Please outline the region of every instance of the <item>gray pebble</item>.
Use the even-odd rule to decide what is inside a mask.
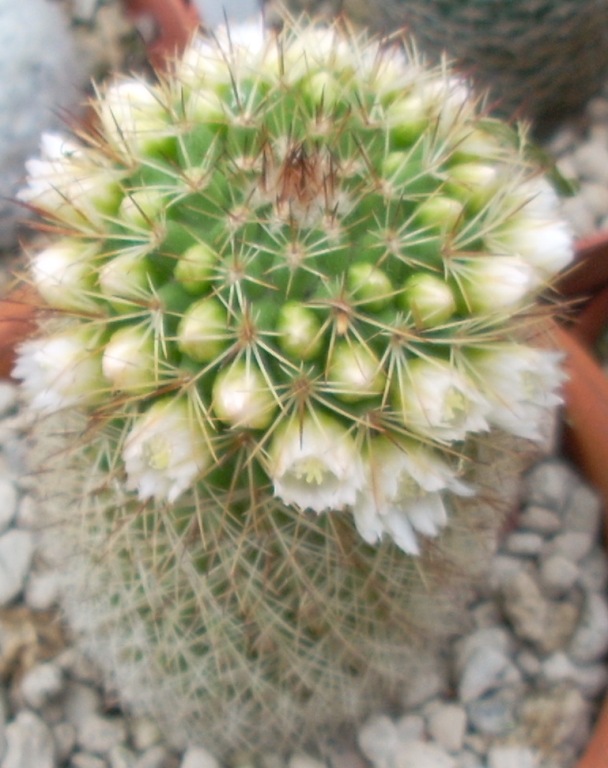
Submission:
[[[306,754],[302,753],[296,753],[289,758],[288,764],[288,768],[326,768],[325,764]]]
[[[425,720],[421,715],[413,714],[409,714],[401,717],[395,722],[397,738],[400,742],[412,740],[420,740],[424,738],[425,732]],[[432,702],[431,705],[436,704],[436,702]]]
[[[457,759],[456,768],[484,768],[483,762],[478,755],[471,751],[465,750],[459,755]]]
[[[574,472],[565,469],[563,464],[557,461],[548,460],[538,464],[526,475],[524,482],[528,504],[540,506],[555,511],[561,511],[564,504],[564,500],[568,498],[573,482],[578,482]]]
[[[608,182],[608,148],[600,142],[596,141],[589,141],[578,145],[573,155],[573,159],[578,173],[582,178],[588,181]]]
[[[464,664],[458,683],[458,692],[460,700],[465,703],[470,702],[506,683],[512,683],[520,681],[520,674],[508,655],[496,647],[488,646],[483,646],[471,653]]]
[[[107,758],[110,768],[135,768],[137,756],[133,751],[122,745],[116,745],[108,753]]]
[[[128,722],[130,740],[135,748],[135,749],[142,752],[159,743],[161,739],[161,734],[159,729],[155,722],[145,717],[133,717]]]
[[[577,564],[570,559],[560,554],[555,554],[543,559],[540,565],[539,574],[539,579],[543,592],[550,598],[558,598],[567,594],[579,580],[580,570]]]
[[[95,690],[89,686],[77,681],[68,681],[66,684],[63,702],[65,720],[71,724],[77,729],[91,716],[100,710],[102,703],[100,694]]]
[[[463,706],[455,704],[440,703],[427,714],[427,726],[429,734],[438,745],[449,752],[456,752],[462,750],[467,722],[467,713]]]
[[[434,697],[443,693],[447,686],[447,673],[438,662],[435,666],[426,665],[404,685],[401,694],[401,699],[403,707],[407,710],[411,710],[420,706]]]
[[[127,737],[125,721],[121,718],[107,717],[96,714],[88,714],[77,727],[77,744],[83,751],[101,755],[107,755],[114,746],[125,742]]]
[[[0,768],[56,768],[56,752],[52,733],[48,726],[35,714],[26,710],[19,711],[14,720],[6,726],[6,750]]]
[[[57,760],[60,765],[67,761],[74,749],[76,742],[76,730],[72,724],[64,722],[60,722],[53,726],[52,731],[56,747]]]
[[[472,729],[481,734],[495,736],[503,736],[512,731],[516,720],[516,709],[520,694],[519,688],[507,687],[490,693],[470,703],[467,707],[468,716]]]
[[[567,531],[553,537],[544,548],[543,556],[549,556],[552,554],[558,554],[567,558],[576,563],[588,555],[595,543],[595,537],[586,532],[576,531]]]
[[[528,505],[522,512],[518,520],[518,528],[537,532],[546,535],[559,531],[562,525],[562,521],[560,515],[554,511],[538,505]]]
[[[569,499],[567,508],[564,512],[564,525],[570,531],[583,532],[589,534],[596,540],[600,530],[602,509],[600,499],[596,491],[579,482]],[[605,210],[608,212],[608,205]]]
[[[581,560],[579,564],[581,575],[581,582],[584,587],[590,591],[603,593],[608,589],[608,560],[604,551],[598,547],[594,547],[587,557]]]
[[[495,746],[490,749],[488,755],[488,764],[489,768],[537,768],[539,761],[538,753],[526,747],[512,746]]]
[[[13,521],[16,514],[18,503],[18,492],[13,482],[8,477],[0,477],[0,533],[6,531]]]
[[[547,682],[555,684],[565,682],[574,684],[586,698],[593,698],[599,695],[605,689],[608,682],[608,670],[604,664],[576,665],[564,652],[558,652],[545,659],[542,664],[542,676]]]
[[[438,746],[434,744],[422,741],[412,741],[401,744],[398,752],[395,756],[394,763],[394,768],[455,768],[456,763],[454,757],[449,754]]]
[[[399,742],[399,736],[395,723],[388,717],[384,715],[377,715],[367,720],[359,730],[358,735],[358,741],[359,747],[367,759],[377,768],[389,765]]]
[[[180,768],[219,768],[219,764],[215,757],[205,748],[196,746],[192,746],[185,751],[180,764]]]
[[[515,657],[515,662],[526,678],[532,679],[539,675],[541,671],[541,662],[538,655],[527,649],[525,648],[519,651]]]
[[[5,606],[18,596],[23,589],[26,577],[31,564],[34,546],[31,533],[23,530],[12,529],[0,536],[0,606]]]
[[[604,597],[596,593],[589,593],[585,601],[581,623],[576,630],[569,647],[569,652],[573,659],[582,663],[598,661],[608,652],[608,605]]]
[[[49,610],[57,605],[59,594],[59,588],[57,575],[52,571],[40,570],[35,570],[30,573],[26,583],[24,596],[26,604],[33,610],[40,611],[44,611]]]
[[[80,752],[73,755],[70,760],[69,768],[108,768],[108,764],[105,760],[98,756],[83,752]]]
[[[161,745],[156,745],[144,751],[144,753],[138,757],[134,768],[168,768],[170,763],[170,754],[167,748]]]
[[[57,665],[52,662],[46,662],[31,667],[22,678],[20,686],[20,691],[25,703],[34,709],[39,709],[51,700],[59,695],[62,690],[64,681],[62,671]]]
[[[517,531],[509,535],[505,540],[503,545],[504,549],[507,553],[522,556],[534,556],[540,553],[545,542],[544,537],[538,533],[526,532],[521,532]]]

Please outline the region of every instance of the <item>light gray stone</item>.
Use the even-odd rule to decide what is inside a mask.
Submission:
[[[423,740],[425,733],[425,720],[421,715],[413,714],[408,714],[403,716],[396,721],[396,725],[397,737],[400,742],[416,740]]]
[[[302,753],[296,753],[289,758],[288,764],[288,768],[326,768],[325,764],[306,754]]]
[[[137,757],[134,752],[123,745],[116,745],[108,753],[107,758],[110,768],[135,768]]]
[[[123,719],[115,717],[106,717],[96,714],[88,714],[77,726],[77,744],[84,751],[100,755],[107,755],[113,747],[126,741],[127,734],[126,725]]]
[[[411,710],[420,706],[434,697],[444,692],[446,685],[446,671],[438,665],[432,666],[427,665],[411,678],[403,688],[401,695],[402,704],[406,710]]]
[[[11,529],[0,536],[0,606],[7,605],[23,591],[26,577],[31,564],[34,549],[32,535],[29,531]]]
[[[505,736],[511,732],[516,722],[516,709],[521,693],[517,687],[507,687],[491,692],[476,700],[469,703],[467,707],[467,712],[471,728],[478,733],[488,736]]]
[[[58,580],[56,573],[52,571],[34,571],[30,573],[25,586],[25,601],[30,608],[37,611],[44,611],[49,610],[57,604],[59,595]]]
[[[80,752],[73,755],[70,760],[69,768],[108,768],[108,763],[102,758],[98,756],[83,752]]]
[[[184,753],[180,764],[180,768],[220,768],[219,763],[215,757],[205,748],[196,746],[191,746]]]
[[[537,505],[555,511],[560,511],[568,498],[573,484],[578,483],[578,479],[572,470],[566,468],[561,462],[554,460],[547,460],[536,465],[525,477],[526,498],[529,505]]]
[[[467,723],[467,714],[465,708],[457,704],[439,703],[427,716],[427,726],[430,737],[440,746],[449,752],[457,752],[462,749]]]
[[[549,556],[552,554],[557,554],[567,558],[576,563],[588,555],[595,543],[595,537],[586,532],[576,531],[567,531],[557,535],[551,541],[546,544],[543,552],[544,556]]]
[[[579,579],[580,573],[580,569],[578,565],[570,559],[560,554],[555,554],[542,559],[539,571],[539,580],[543,591],[548,597],[553,598],[561,597],[565,595],[572,589]]]
[[[77,729],[90,717],[101,709],[102,702],[100,694],[94,689],[89,686],[77,681],[68,680],[66,684],[64,697],[63,701],[65,720],[71,724]]]
[[[453,756],[449,755],[445,750],[434,744],[422,741],[411,741],[401,745],[398,753],[396,754],[394,764],[395,768],[455,768],[456,762]]]
[[[522,512],[518,521],[518,528],[533,531],[545,535],[555,533],[560,530],[562,523],[560,515],[556,512],[547,508],[535,505],[528,505]]]
[[[135,764],[135,768],[169,768],[171,756],[168,749],[159,744],[146,749],[143,754],[139,756]]]
[[[507,553],[522,556],[534,556],[540,553],[545,543],[544,537],[538,533],[517,531],[510,534],[505,540],[503,545],[504,549]]]
[[[601,502],[597,493],[585,484],[579,483],[573,490],[563,515],[565,528],[570,531],[587,533],[595,540],[600,532],[601,520]],[[608,215],[608,206],[604,211]]]
[[[597,593],[589,593],[585,601],[581,622],[576,631],[569,646],[569,652],[573,659],[579,662],[596,662],[608,652],[608,605],[604,597]]]
[[[23,699],[27,705],[34,709],[39,709],[51,700],[59,695],[63,688],[64,679],[62,671],[57,665],[52,662],[46,662],[33,666],[26,672],[21,681],[20,690]]]
[[[142,752],[159,743],[161,739],[161,734],[159,729],[155,722],[145,717],[134,717],[130,719],[128,724],[130,739],[135,749]]]
[[[6,726],[6,750],[0,766],[2,768],[52,768],[56,768],[56,752],[52,732],[42,719],[33,713],[26,710],[18,712],[14,720]]]
[[[539,755],[533,750],[524,746],[512,746],[495,746],[490,749],[488,755],[488,764],[489,768],[536,768],[540,765]]]
[[[549,653],[563,647],[571,638],[575,630],[579,615],[579,608],[571,602],[550,602],[544,598],[537,583],[529,573],[520,570],[502,588],[503,611],[511,623],[517,636],[523,640],[532,643],[544,653]]]
[[[587,589],[593,592],[605,592],[608,588],[608,560],[604,551],[598,547],[594,547],[587,557],[581,560],[579,564],[581,575],[581,583]]]
[[[458,692],[460,700],[465,703],[473,701],[487,692],[505,684],[518,683],[522,679],[519,671],[510,659],[508,655],[499,649],[489,646],[482,646],[471,653],[464,664],[458,683]]]
[[[543,660],[541,674],[546,681],[553,684],[566,682],[573,684],[587,698],[594,698],[604,691],[608,682],[608,669],[604,663],[583,665],[575,664],[564,652],[558,652]]]
[[[13,521],[15,517],[18,505],[18,493],[14,483],[7,477],[0,477],[0,533],[6,531]]]
[[[387,715],[377,715],[367,720],[360,729],[358,735],[358,744],[365,757],[377,768],[382,768],[390,765],[399,744],[399,737],[396,725]]]
[[[478,755],[471,751],[465,750],[458,755],[457,759],[456,768],[484,768],[483,762]]]
[[[72,724],[65,722],[59,722],[53,726],[52,731],[56,749],[57,762],[61,765],[67,761],[75,747],[76,741],[76,729]]]

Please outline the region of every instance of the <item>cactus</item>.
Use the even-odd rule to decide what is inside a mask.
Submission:
[[[532,161],[526,135],[486,116],[466,85],[444,69],[425,69],[401,43],[383,43],[332,29],[291,26],[274,36],[251,29],[196,41],[157,84],[121,78],[98,91],[96,129],[76,140],[45,136],[42,157],[28,164],[29,182],[20,197],[42,215],[44,240],[31,254],[28,278],[44,300],[38,335],[23,344],[15,370],[33,413],[32,458],[45,511],[47,552],[63,580],[65,613],[84,647],[105,670],[127,703],[156,715],[175,736],[209,738],[217,751],[309,739],[396,696],[426,657],[461,624],[458,599],[486,564],[518,462],[541,435],[548,411],[559,402],[559,356],[532,343],[545,311],[535,300],[571,257],[571,233],[557,215],[558,197]]]
[[[372,4],[357,0],[266,0],[267,12],[272,19],[276,9],[286,6],[294,13],[304,11],[327,17],[341,13],[372,31],[386,33],[403,26],[414,37],[420,50],[432,61],[437,61],[445,51],[461,69],[474,77],[477,86],[490,91],[493,108],[510,119],[515,115],[533,120],[540,132],[550,131],[561,120],[580,110],[588,100],[603,90],[608,70],[608,4],[603,0],[385,0]]]

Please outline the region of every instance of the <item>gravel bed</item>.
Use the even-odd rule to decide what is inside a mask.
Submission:
[[[597,705],[608,685],[608,601],[608,561],[599,543],[601,507],[595,494],[559,457],[549,457],[529,471],[522,485],[522,511],[515,529],[509,532],[496,555],[491,577],[470,605],[471,632],[456,643],[438,667],[421,674],[417,685],[405,691],[399,711],[379,712],[320,754],[242,756],[234,759],[233,768],[461,768],[571,768],[588,739]],[[14,385],[0,382],[0,768],[219,768],[211,743],[176,750],[149,720],[123,714],[112,691],[104,690],[97,672],[73,647],[59,617],[54,579],[36,553],[37,504],[29,492],[23,436],[27,426]],[[583,118],[565,126],[546,144],[564,174],[581,182],[579,192],[565,203],[564,210],[578,236],[608,227],[608,84],[605,96],[592,100]]]

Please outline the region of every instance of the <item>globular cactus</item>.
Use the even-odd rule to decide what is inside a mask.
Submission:
[[[217,751],[310,738],[396,695],[433,647],[461,622],[454,594],[482,569],[501,521],[500,505],[523,449],[540,436],[562,379],[556,354],[530,343],[544,311],[535,301],[571,256],[571,233],[557,215],[558,197],[532,160],[525,134],[484,116],[483,107],[447,69],[425,70],[406,49],[328,29],[295,26],[265,37],[253,28],[195,42],[158,84],[123,78],[99,90],[97,128],[77,141],[45,137],[42,159],[31,162],[23,199],[44,217],[44,243],[31,254],[29,277],[46,303],[37,336],[23,344],[15,371],[38,419],[32,449],[48,521],[48,551],[64,581],[64,607],[75,631],[130,705],[153,713],[173,732],[211,740]]]
[[[415,39],[419,48],[431,61],[438,61],[444,53],[457,62],[460,69],[473,77],[477,86],[490,91],[493,108],[506,117],[530,118],[543,133],[553,128],[562,120],[581,110],[588,100],[602,91],[608,74],[608,3],[604,0],[381,0],[373,4],[360,0],[266,0],[265,5],[271,18],[275,9],[287,7],[294,13],[305,12],[325,17],[342,14],[373,32],[387,33],[404,26]]]

